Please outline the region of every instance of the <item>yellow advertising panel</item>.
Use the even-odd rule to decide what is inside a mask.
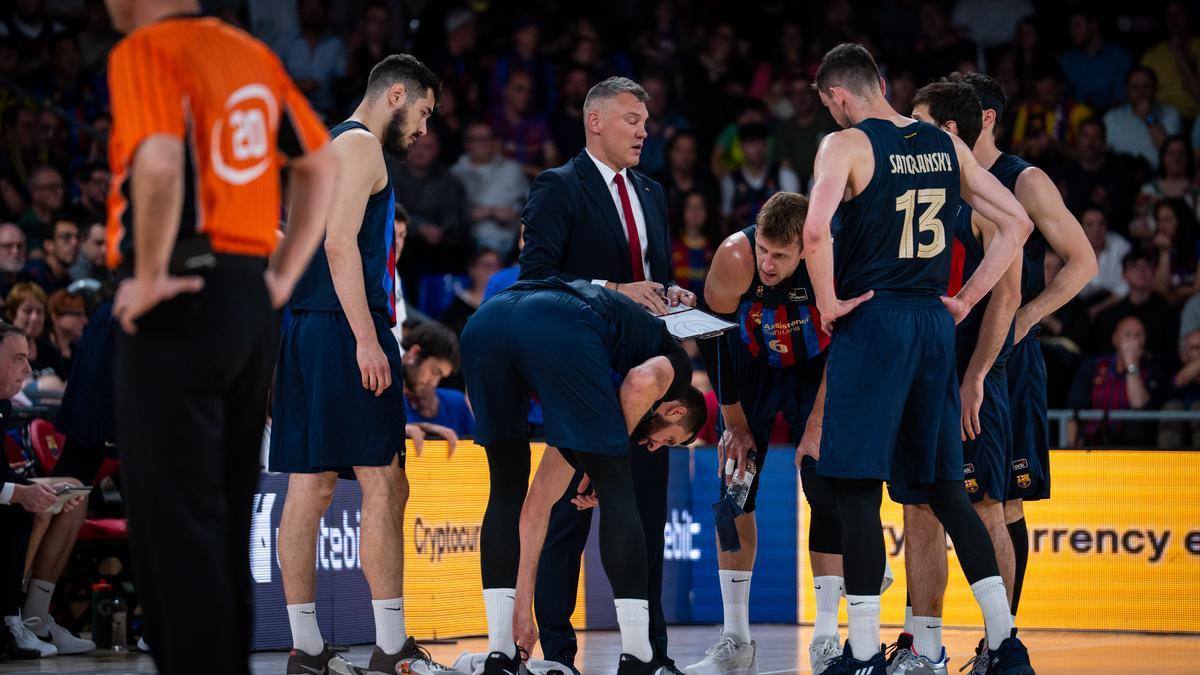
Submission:
[[[405,537],[405,617],[408,630],[420,639],[487,634],[487,627],[482,596],[479,547],[481,526],[489,492],[489,471],[483,448],[466,441],[458,442],[453,458],[448,456],[448,445],[441,441],[425,441],[421,456],[417,456],[410,440],[406,465],[411,495],[404,517]],[[585,607],[581,583],[573,623],[583,626]],[[535,470],[545,448],[544,444],[533,444],[532,466]]]
[[[1200,452],[1056,450],[1052,452],[1052,500],[1025,505],[1030,542],[1028,568],[1019,610],[1019,626],[1033,628],[1200,632],[1200,545]],[[882,618],[885,623],[901,623],[904,615],[905,585],[902,508],[888,500],[885,494],[882,516],[885,546],[897,582],[883,598]],[[945,599],[944,618],[947,625],[982,626],[982,618],[952,550],[949,554],[950,579]],[[807,557],[802,556],[800,590],[803,621],[812,621],[816,614]],[[807,552],[807,516],[800,518],[800,549]]]

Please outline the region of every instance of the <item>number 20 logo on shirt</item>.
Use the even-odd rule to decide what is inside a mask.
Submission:
[[[236,90],[225,102],[225,114],[215,122],[212,129],[210,154],[213,170],[224,181],[237,185],[248,184],[261,176],[272,166],[272,158],[269,151],[270,126],[277,118],[278,105],[272,92],[262,84],[248,84]]]

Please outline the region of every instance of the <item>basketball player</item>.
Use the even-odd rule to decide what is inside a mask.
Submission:
[[[1077,295],[1098,270],[1095,254],[1075,216],[1067,209],[1054,182],[1042,170],[1013,155],[1001,152],[996,146],[995,122],[1003,116],[1006,100],[998,81],[979,72],[965,75],[952,74],[949,79],[970,84],[981,101],[983,111],[982,132],[973,147],[974,158],[1012,192],[1036,227],[1024,246],[1020,309],[1016,311],[1012,352],[1006,366],[1013,435],[1005,516],[1015,555],[1015,573],[1010,608],[1015,622],[1028,558],[1028,537],[1022,502],[1050,498],[1049,439],[1045,365],[1037,338],[1042,320]],[[1064,260],[1065,265],[1050,285],[1045,284],[1044,262],[1047,246]]]
[[[477,441],[484,446],[489,462],[491,488],[481,536],[481,567],[489,632],[489,653],[483,672],[489,675],[517,674],[525,670],[513,638],[514,606],[520,556],[519,514],[526,496],[530,467],[528,412],[530,393],[536,391],[544,409],[546,441],[587,472],[604,510],[600,532],[602,562],[613,588],[623,650],[617,672],[621,675],[664,675],[668,672],[654,655],[649,639],[648,575],[644,537],[635,497],[629,457],[630,439],[651,449],[686,444],[703,425],[706,413],[702,394],[691,385],[691,361],[662,323],[628,298],[586,281],[569,282],[555,279],[520,282],[493,297],[473,315],[462,335],[463,371],[477,416]],[[624,376],[619,388],[614,386],[613,373]]]
[[[684,669],[684,673],[709,675],[726,674],[743,675],[757,671],[756,648],[749,629],[749,592],[757,548],[756,499],[773,423],[780,412],[790,424],[794,442],[812,426],[819,439],[820,414],[811,415],[824,372],[824,352],[829,338],[820,328],[803,259],[803,225],[808,203],[803,195],[780,191],[765,201],[754,224],[726,238],[715,255],[705,285],[705,302],[711,311],[739,324],[738,333],[700,341],[701,351],[719,397],[724,425],[718,463],[722,496],[733,474],[725,475],[726,456],[735,462],[738,477],[746,470],[748,452],[754,451],[755,473],[741,515],[735,521],[742,548],[736,552],[717,551],[724,620],[720,641],[708,649],[703,660]],[[841,530],[831,484],[815,474],[816,460],[799,444],[796,453],[807,498],[812,507],[809,543],[818,607],[818,623],[812,648],[814,671],[839,652],[837,613],[841,595]]]
[[[845,652],[829,664],[826,674],[882,675],[886,667],[879,645],[879,591],[884,561],[880,508],[883,480],[924,486],[929,504],[950,535],[984,616],[992,649],[990,673],[1032,674],[1025,649],[1013,630],[1005,592],[985,526],[970,505],[963,484],[960,406],[954,367],[954,328],[1009,267],[1032,226],[1014,198],[975,161],[966,145],[933,126],[898,115],[884,99],[882,80],[872,56],[859,44],[841,44],[825,55],[817,74],[818,94],[843,130],[823,139],[814,166],[815,181],[805,231],[806,260],[824,327],[834,329],[827,359],[827,385],[818,474],[835,479],[843,527],[843,557],[850,630]],[[944,297],[952,258],[943,218],[950,219],[961,195],[974,209],[997,224],[992,243],[973,275],[955,297]]]
[[[1004,502],[1008,480],[1008,456],[1011,451],[1011,432],[1005,364],[1012,344],[1012,322],[1020,300],[1021,258],[1015,258],[1002,278],[956,328],[956,357],[962,405],[961,432],[963,441],[965,490],[988,530],[1006,589],[1012,589],[1014,564],[1011,540],[1004,522]],[[905,547],[910,606],[906,611],[906,626],[889,661],[889,674],[945,675],[949,663],[941,640],[941,606],[947,578],[944,531],[929,508],[924,491],[895,482],[888,487],[892,500],[904,505]],[[914,119],[934,124],[972,146],[981,131],[982,116],[977,97],[968,85],[941,81],[922,88],[914,99]],[[995,225],[962,204],[955,220],[949,295],[956,294],[982,260],[996,233]]]
[[[384,149],[402,156],[413,141],[424,133],[441,87],[433,74],[411,55],[391,55],[371,69],[364,98],[349,119],[331,129],[332,145],[343,171],[331,208],[324,245],[298,283],[290,305],[294,316],[283,336],[276,372],[270,458],[270,470],[291,473],[279,535],[279,558],[294,646],[288,661],[288,674],[351,673],[351,666],[325,645],[317,623],[315,604],[315,544],[318,525],[332,498],[339,472],[351,469],[361,486],[363,503],[362,566],[371,590],[377,640],[368,671],[429,673],[443,671],[406,633],[403,609],[403,511],[409,492],[404,470],[405,423],[402,360],[390,327],[395,323],[394,256],[394,196],[384,162]]]

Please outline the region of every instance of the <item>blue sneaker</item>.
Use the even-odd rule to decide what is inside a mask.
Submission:
[[[853,658],[848,639],[841,655],[827,663],[827,666],[822,675],[886,675],[887,665],[882,649],[869,659],[862,661]]]
[[[988,652],[988,662],[987,675],[1036,675],[1031,665],[1027,649],[1017,636],[1017,629],[1013,628],[1009,638],[1005,639],[996,650]]]

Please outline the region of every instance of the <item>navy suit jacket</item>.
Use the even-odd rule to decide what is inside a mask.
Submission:
[[[520,279],[562,278],[569,281],[600,279],[621,283],[633,282],[627,237],[610,192],[599,171],[585,150],[564,165],[542,172],[532,183],[522,216],[525,244],[520,257]],[[671,281],[670,244],[665,193],[661,184],[629,168],[626,173],[643,211],[647,234],[647,256],[651,280],[667,285]]]

